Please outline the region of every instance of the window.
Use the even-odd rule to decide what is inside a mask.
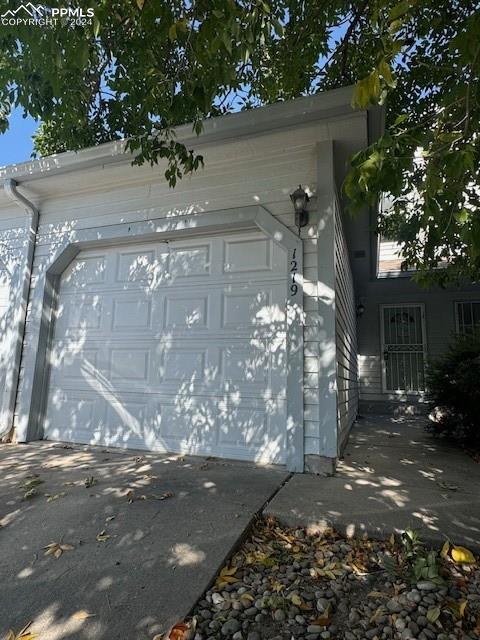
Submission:
[[[480,335],[480,301],[470,301],[466,302],[456,302],[456,315],[457,333],[464,335]]]

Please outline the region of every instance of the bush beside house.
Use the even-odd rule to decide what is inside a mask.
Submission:
[[[432,408],[431,418],[434,424],[433,429],[436,433],[454,438],[469,446],[480,447],[480,335],[474,336],[457,336],[451,344],[444,355],[430,365],[427,376],[429,398]]]

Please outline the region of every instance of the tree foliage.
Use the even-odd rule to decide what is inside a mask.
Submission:
[[[50,28],[0,25],[0,129],[7,129],[10,110],[17,105],[42,122],[34,144],[39,155],[88,146],[125,136],[138,164],[168,159],[166,176],[172,186],[186,172],[194,171],[203,160],[175,139],[174,126],[191,121],[198,134],[204,118],[356,83],[353,107],[364,108],[371,104],[386,104],[386,132],[379,140],[353,157],[345,188],[352,211],[373,205],[386,193],[391,205],[379,212],[378,231],[402,243],[406,264],[417,269],[419,282],[443,282],[464,277],[480,277],[479,151],[480,53],[480,12],[478,3],[467,0],[246,0],[99,0],[95,3],[51,0],[49,6],[94,7],[94,19],[79,25],[60,20]],[[18,4],[13,0],[0,0],[1,12]]]

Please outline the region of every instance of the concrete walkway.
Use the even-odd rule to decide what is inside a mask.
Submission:
[[[284,486],[267,507],[266,512],[288,525],[303,525],[312,528],[331,526],[348,535],[360,535],[365,532],[372,536],[383,537],[394,531],[399,532],[410,526],[420,530],[424,540],[440,544],[447,536],[454,542],[480,550],[480,465],[455,448],[435,439],[424,431],[425,418],[408,418],[397,419],[376,416],[358,422],[352,431],[343,461],[339,465],[335,476],[327,478],[304,475],[296,475]]]
[[[252,464],[115,451],[77,447],[65,449],[58,445],[37,442],[26,445],[0,445],[0,638],[5,637],[10,626],[17,633],[30,620],[40,640],[148,640],[185,616],[209,584],[254,515],[288,475],[283,469],[257,467]],[[58,559],[44,555],[43,547],[54,542],[72,545]],[[37,485],[38,495],[24,501],[25,483],[34,480],[34,473],[44,483]],[[93,477],[92,486],[86,488],[84,479]]]

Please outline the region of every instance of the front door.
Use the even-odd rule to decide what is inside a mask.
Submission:
[[[382,371],[383,391],[388,392],[402,392],[417,393],[425,390],[425,369],[426,351],[424,306],[420,304],[412,304],[408,305],[381,305]]]

